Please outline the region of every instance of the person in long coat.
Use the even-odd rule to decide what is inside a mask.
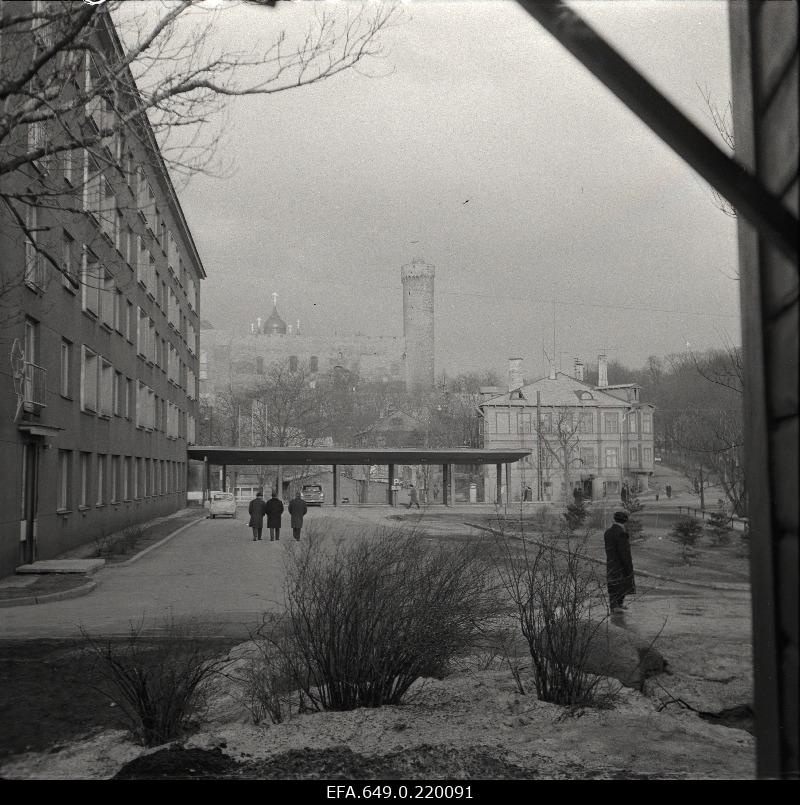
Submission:
[[[624,611],[628,608],[624,604],[625,595],[633,595],[636,591],[634,574],[629,537],[624,525],[628,520],[628,514],[623,511],[617,511],[613,517],[614,521],[604,534],[606,557],[607,583],[609,599],[609,605],[612,613]]]
[[[307,505],[301,496],[299,490],[290,502],[288,506],[288,510],[291,517],[291,524],[294,538],[299,541],[304,517],[307,512]]]
[[[267,504],[263,499],[262,492],[257,492],[255,498],[250,502],[248,512],[249,510],[250,519],[248,525],[253,529],[253,541],[262,540],[263,519],[267,511]]]
[[[283,502],[278,497],[277,492],[273,491],[271,499],[265,504],[267,517],[267,526],[270,532],[270,540],[273,541],[279,540],[281,524],[281,516],[284,510]]]

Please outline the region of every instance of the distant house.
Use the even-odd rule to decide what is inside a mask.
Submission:
[[[502,484],[508,501],[525,499],[557,502],[570,501],[576,490],[586,499],[618,499],[624,487],[634,492],[647,490],[653,470],[653,405],[639,401],[640,387],[636,384],[608,385],[606,356],[601,356],[598,387],[583,382],[583,364],[576,362],[575,377],[555,370],[546,377],[508,391],[498,387],[484,387],[478,408],[482,421],[483,445],[486,449],[517,447],[531,450],[531,454],[521,461],[509,466]],[[485,477],[485,489],[497,489],[496,479]],[[495,470],[487,465],[483,471],[489,476]]]

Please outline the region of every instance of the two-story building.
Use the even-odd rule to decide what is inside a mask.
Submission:
[[[646,490],[653,471],[653,405],[640,401],[640,387],[635,384],[608,385],[606,356],[600,356],[598,386],[583,382],[583,364],[577,360],[573,376],[554,370],[547,376],[524,386],[516,372],[511,372],[509,388],[485,387],[481,389],[482,400],[478,407],[482,423],[483,447],[491,449],[514,447],[531,450],[530,455],[507,468],[502,487],[508,501],[531,500],[558,503],[571,502],[576,489],[586,499],[619,498],[625,486],[634,493]],[[497,489],[496,480],[486,477],[484,486],[488,491]]]

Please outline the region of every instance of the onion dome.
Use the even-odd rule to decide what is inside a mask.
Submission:
[[[278,313],[277,308],[277,293],[273,293],[273,309],[270,315],[263,324],[263,332],[268,335],[279,334],[287,334],[287,326]]]

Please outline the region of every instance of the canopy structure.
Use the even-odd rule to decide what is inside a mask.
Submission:
[[[334,505],[338,505],[338,466],[343,465],[375,465],[388,467],[388,478],[394,478],[394,465],[441,465],[443,469],[443,503],[451,506],[454,499],[454,475],[451,469],[452,465],[494,464],[497,468],[497,484],[499,501],[503,474],[503,466],[517,461],[530,454],[530,450],[520,449],[437,448],[346,448],[324,447],[242,447],[192,446],[187,449],[188,458],[204,462],[204,496],[209,487],[210,467],[234,465],[255,466],[281,466],[300,465],[331,466],[333,470]],[[393,502],[390,485],[388,493],[389,503]]]

